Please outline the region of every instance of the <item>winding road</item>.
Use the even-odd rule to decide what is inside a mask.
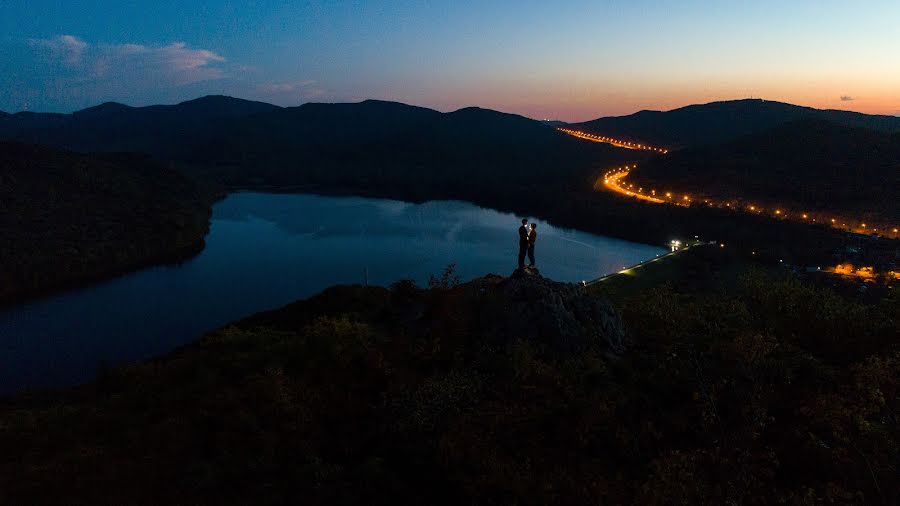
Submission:
[[[877,234],[896,238],[900,237],[900,227],[883,223],[877,225],[861,220],[838,216],[818,216],[812,212],[790,212],[784,207],[775,206],[767,210],[761,205],[748,203],[739,198],[717,201],[704,197],[701,204],[710,207],[724,208],[756,215],[769,214],[772,218],[824,224],[850,232],[864,235]],[[668,191],[658,191],[652,188],[644,188],[627,182],[626,178],[633,169],[637,168],[637,164],[631,164],[609,170],[594,183],[594,190],[605,189],[625,196],[647,202],[659,204],[666,203],[686,207],[693,205],[693,198],[687,194],[678,196]],[[670,149],[637,143],[558,126],[558,131],[577,138],[593,142],[609,144],[619,148],[654,152],[667,155]]]

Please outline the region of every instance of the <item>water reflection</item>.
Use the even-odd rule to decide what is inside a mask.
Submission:
[[[110,281],[0,312],[0,391],[8,392],[25,387],[67,384],[92,378],[102,362],[111,364],[162,354],[232,320],[314,294],[333,284],[370,282],[385,285],[400,279],[413,279],[422,284],[450,263],[456,263],[459,276],[465,280],[489,273],[508,274],[516,265],[518,217],[460,202],[435,202],[412,204],[388,200],[303,195],[235,193],[216,205],[205,251],[181,265],[150,268]],[[537,264],[545,276],[564,281],[590,279],[655,256],[663,249],[556,228],[538,220]]]

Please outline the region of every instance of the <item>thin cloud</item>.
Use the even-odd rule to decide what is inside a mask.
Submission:
[[[225,76],[224,70],[214,64],[227,61],[224,57],[210,50],[189,48],[185,42],[176,42],[163,46],[151,46],[136,44],[103,45],[93,62],[94,75],[98,77],[106,77],[112,74],[125,74],[133,76],[146,76],[176,85],[184,85],[203,81],[219,79]]]
[[[297,96],[302,99],[310,98],[323,95],[325,91],[317,86],[317,82],[313,80],[302,80],[276,83],[266,83],[257,86],[257,91],[265,95],[288,95]]]
[[[202,49],[189,49],[184,42],[176,42],[156,50],[161,57],[162,61],[166,63],[176,70],[181,71],[189,71],[204,67],[214,62],[224,62],[225,58],[211,51]]]
[[[74,67],[79,65],[85,52],[89,45],[85,42],[77,37],[70,35],[61,35],[52,39],[29,39],[28,43],[31,47],[48,51],[51,58],[55,58],[60,60],[66,65],[70,67]]]
[[[856,99],[852,96],[847,95],[843,95],[839,97],[841,101],[844,102],[854,101]]]
[[[285,93],[297,91],[315,84],[315,80],[303,80],[303,81],[263,84],[258,86],[258,90],[265,93]]]
[[[224,69],[216,65],[227,61],[224,57],[210,50],[190,47],[184,42],[174,42],[160,47],[133,43],[92,45],[72,35],[62,35],[52,39],[33,39],[28,42],[31,47],[44,53],[45,57],[58,60],[73,71],[69,78],[76,82],[99,82],[110,80],[125,82],[132,81],[141,86],[145,81],[178,86],[225,77]]]
[[[308,79],[267,81],[258,69],[240,62],[231,62],[223,55],[209,48],[195,47],[184,41],[177,41],[160,44],[147,44],[130,41],[110,43],[85,41],[73,35],[61,35],[52,38],[29,40],[27,46],[32,65],[26,65],[29,85],[18,90],[19,102],[36,97],[59,108],[79,108],[110,100],[136,104],[157,103],[184,100],[202,94],[234,94],[287,105],[291,105],[328,95],[319,82]]]

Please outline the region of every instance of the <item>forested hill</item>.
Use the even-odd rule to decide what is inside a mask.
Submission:
[[[453,196],[453,186],[470,189],[474,186],[491,186],[493,191],[508,185],[558,185],[562,183],[589,188],[597,172],[634,157],[610,147],[581,142],[525,117],[472,107],[448,113],[398,103],[370,100],[358,103],[312,103],[286,108],[226,97],[205,97],[176,105],[135,108],[111,102],[70,114],[19,113],[0,119],[0,137],[84,151],[130,151],[146,153],[161,159],[183,161],[208,176],[236,185],[296,186],[308,184],[350,186],[372,189],[404,187],[431,198],[436,189]]]
[[[280,109],[274,105],[222,96],[207,96],[173,105],[157,105],[142,107],[131,107],[120,103],[109,102],[68,114],[21,112],[0,118],[0,139],[47,145],[83,152],[140,152],[169,157],[182,152],[201,139],[207,139],[228,126],[231,120]]]
[[[114,155],[92,156],[15,143],[0,142],[0,238],[0,302],[7,302],[111,275],[157,262],[182,258],[202,248],[211,212],[212,195],[186,176],[154,161],[145,155]]]
[[[793,204],[808,209],[875,213],[894,222],[900,219],[900,200],[896,197],[900,183],[900,133],[890,133],[867,129],[846,127],[822,120],[807,119],[786,124],[771,130],[717,145],[680,150],[644,163],[634,175],[636,181],[655,187],[702,194],[719,199],[735,197]]]
[[[817,119],[830,121],[839,125],[893,132],[900,131],[900,117],[864,114],[847,111],[817,109],[778,102],[753,99],[747,99],[692,105],[669,111],[643,111],[626,116],[601,118],[575,125],[573,128],[617,138],[673,148],[719,143],[768,130],[787,123],[803,119]]]
[[[476,108],[446,113],[391,102],[368,101],[356,104],[308,104],[242,120],[227,132],[207,144],[196,146],[186,160],[233,185],[264,184],[284,185],[313,184],[378,188],[403,188],[436,198],[443,196],[466,197],[461,193],[477,189],[496,193],[512,187],[529,186],[535,188],[564,185],[590,189],[594,177],[603,169],[632,159],[634,155],[611,147],[578,141],[525,117]]]

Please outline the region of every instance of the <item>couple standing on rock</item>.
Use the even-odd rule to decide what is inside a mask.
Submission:
[[[534,250],[536,238],[536,223],[528,224],[528,219],[522,219],[522,225],[518,228],[519,239],[518,269],[525,269],[525,260],[526,252],[529,259],[529,268],[533,268],[535,265]]]

